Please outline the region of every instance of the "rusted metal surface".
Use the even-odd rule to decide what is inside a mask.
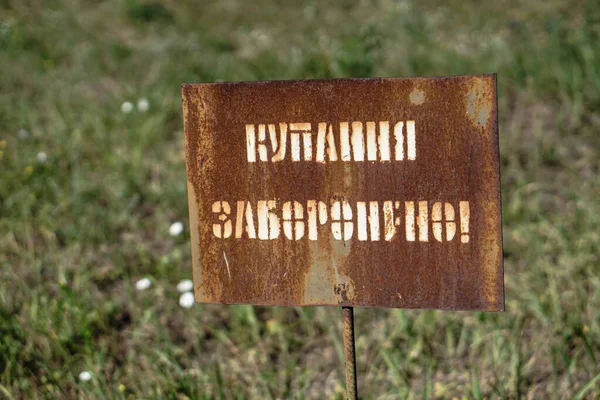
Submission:
[[[496,90],[496,75],[459,77],[394,79],[364,79],[187,84],[182,87],[191,236],[196,300],[202,302],[233,304],[294,305],[333,305],[502,311],[504,307]]]
[[[343,330],[345,367],[346,387],[346,400],[356,400],[358,391],[357,390],[356,357],[355,356],[354,324],[353,307],[342,307],[343,317]]]

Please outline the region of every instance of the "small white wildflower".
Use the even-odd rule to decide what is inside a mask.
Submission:
[[[186,292],[181,295],[179,301],[179,305],[184,308],[190,308],[194,305],[195,301],[194,296],[192,292]]]
[[[177,285],[177,290],[181,293],[188,292],[192,290],[193,288],[193,281],[189,279],[187,279],[180,281]]]
[[[92,376],[92,374],[88,371],[84,371],[79,374],[79,380],[83,382],[86,382],[91,380]]]
[[[148,111],[149,107],[149,101],[144,97],[143,97],[138,100],[137,105],[138,111],[143,112],[144,112]]]
[[[43,164],[44,163],[47,161],[47,156],[45,152],[39,152],[38,154],[37,152],[36,158],[38,162]]]
[[[127,101],[123,103],[122,103],[121,107],[121,111],[124,113],[130,113],[133,109],[133,105],[131,102]]]
[[[25,129],[20,129],[17,134],[18,138],[22,140],[24,140],[28,138],[29,136],[29,132]]]
[[[180,222],[176,222],[172,224],[169,229],[169,234],[172,236],[176,236],[180,235],[183,231],[184,227],[182,223]]]
[[[146,278],[141,278],[143,279],[138,280],[135,285],[137,290],[140,291],[142,291],[148,289],[151,285],[152,283],[150,279]]]

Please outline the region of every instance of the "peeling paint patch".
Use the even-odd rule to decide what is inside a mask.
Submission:
[[[417,88],[416,88],[410,93],[409,98],[410,102],[414,105],[420,105],[424,103],[426,99],[425,98],[425,93],[421,90]]]
[[[353,281],[349,278],[345,277],[340,277],[342,282],[336,284],[333,289],[336,296],[339,304],[347,303],[355,301],[355,290]]]
[[[491,115],[493,100],[493,90],[491,86],[491,81],[487,79],[478,78],[469,83],[471,86],[466,97],[466,114],[472,123],[481,128],[485,127],[489,120]]]

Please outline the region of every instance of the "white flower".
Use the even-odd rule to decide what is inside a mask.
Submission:
[[[180,235],[183,231],[184,227],[182,223],[180,222],[176,222],[172,224],[169,229],[169,234],[172,236],[176,236]]]
[[[148,111],[149,107],[149,101],[144,97],[143,97],[138,100],[137,105],[138,111],[143,112],[144,112]]]
[[[44,163],[47,161],[47,156],[45,152],[39,152],[36,156],[36,158],[38,162],[43,164]]]
[[[133,109],[133,105],[131,102],[127,101],[123,103],[122,103],[121,107],[121,111],[124,113],[130,113]]]
[[[190,308],[194,305],[195,301],[194,296],[192,292],[186,292],[181,295],[179,301],[179,305],[184,308]]]
[[[138,280],[135,285],[137,290],[140,291],[142,291],[149,288],[150,287],[152,283],[150,279],[148,278],[143,278],[139,280]]]
[[[79,380],[83,382],[86,382],[91,380],[92,376],[92,374],[88,371],[84,371],[79,374]]]
[[[193,281],[189,279],[187,279],[180,281],[177,285],[177,290],[181,293],[188,292],[192,290],[193,288]]]
[[[28,138],[29,134],[29,132],[25,129],[20,129],[17,134],[18,138],[24,140]]]

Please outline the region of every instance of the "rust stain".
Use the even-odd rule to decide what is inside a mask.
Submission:
[[[196,301],[229,304],[297,305],[333,305],[502,311],[504,307],[496,90],[495,75],[461,77],[250,82],[182,85],[192,255]]]

